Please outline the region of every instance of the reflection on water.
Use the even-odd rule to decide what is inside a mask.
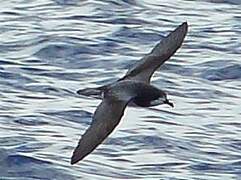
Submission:
[[[98,1],[52,0],[36,1],[32,0],[27,3],[12,1],[2,2],[0,9],[0,85],[1,89],[0,116],[0,161],[1,167],[0,176],[4,179],[10,178],[27,179],[77,179],[81,178],[98,179],[145,179],[239,179],[241,172],[240,149],[241,125],[239,121],[241,116],[240,110],[241,70],[240,56],[241,48],[240,1],[194,1],[190,0],[158,1],[110,1]],[[75,166],[70,166],[70,156],[80,136],[90,124],[93,111],[100,101],[95,99],[77,95],[75,92],[80,88],[94,87],[111,82],[124,75],[128,67],[138,60],[169,32],[184,21],[188,21],[190,27],[188,35],[180,51],[154,75],[153,84],[167,91],[175,105],[174,110],[162,105],[152,109],[128,108],[120,125],[103,144],[83,161]]]

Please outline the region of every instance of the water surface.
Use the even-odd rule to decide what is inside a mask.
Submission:
[[[71,0],[14,1],[10,0],[1,3],[0,10],[0,138],[0,179],[121,179],[196,179],[200,180],[241,179],[241,105],[241,29],[241,1],[221,0],[217,1],[209,0],[204,1],[182,0],[164,1],[134,0],[122,0],[118,1],[108,0],[101,1],[87,0],[83,1]],[[119,126],[101,146],[81,162],[74,166],[69,165],[71,154],[79,139],[90,123],[93,112],[100,101],[95,99],[77,95],[76,91],[80,88],[94,87],[112,82],[124,75],[130,65],[136,62],[166,35],[184,21],[188,21],[190,28],[182,48],[155,74],[152,84],[168,92],[170,99],[176,104],[174,109],[164,106],[156,106],[155,110],[138,108],[128,108]]]

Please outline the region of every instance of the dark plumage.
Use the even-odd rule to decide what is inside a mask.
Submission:
[[[160,97],[160,101],[158,101],[158,104],[169,102],[165,93],[155,87],[148,84],[142,82],[125,80],[126,81],[121,81],[113,85],[108,87],[104,92],[104,97],[102,101],[94,113],[93,120],[91,125],[84,134],[80,140],[79,143],[74,152],[71,160],[71,164],[78,162],[91,152],[108,136],[119,123],[121,118],[123,115],[125,108],[130,101],[134,100],[138,103],[143,102],[143,98],[145,98],[145,103],[150,104],[154,100],[158,100]]]
[[[151,52],[147,54],[131,67],[123,77],[116,81],[129,80],[134,80],[141,81],[146,83],[150,83],[150,80],[154,72],[166,61],[180,48],[185,37],[187,32],[188,28],[187,22],[184,22],[173,31],[167,36],[160,41],[152,50]],[[81,89],[76,92],[81,95],[89,96],[101,99],[101,95],[104,90],[109,86],[113,84],[114,83],[110,83],[100,87],[95,88],[91,88]]]
[[[173,104],[168,100],[165,92],[149,84],[152,75],[161,65],[173,55],[181,45],[187,32],[187,24],[186,22],[178,27],[154,47],[150,53],[146,55],[137,63],[133,67],[129,69],[125,76],[121,78],[117,81],[111,84],[109,84],[96,88],[91,88],[79,90],[78,93],[84,95],[100,98],[102,98],[102,101],[96,110],[93,116],[93,120],[90,126],[80,139],[78,144],[73,153],[71,160],[71,165],[81,160],[95,149],[113,130],[119,123],[127,105],[133,103],[137,106],[146,107],[154,106],[162,104],[167,104],[173,107]]]

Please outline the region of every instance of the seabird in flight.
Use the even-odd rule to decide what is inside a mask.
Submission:
[[[180,48],[187,32],[188,26],[186,22],[184,22],[156,45],[151,52],[146,55],[131,68],[128,71],[125,76],[116,81],[116,82],[95,88],[89,88],[80,90],[76,93],[83,95],[90,96],[102,99],[102,101],[99,105],[94,113],[92,122],[90,126],[83,135],[73,153],[71,160],[71,164],[74,164],[81,160],[95,149],[114,129],[119,123],[127,105],[132,104],[142,107],[148,107],[163,104],[167,104],[173,107],[173,104],[167,98],[167,94],[163,91],[150,84],[150,80],[154,72]]]

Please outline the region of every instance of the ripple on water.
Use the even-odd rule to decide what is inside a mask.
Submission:
[[[75,122],[77,122],[85,126],[91,125],[90,124],[92,120],[92,113],[82,110],[65,110],[67,111],[62,110],[64,111],[59,111],[43,112],[43,114],[47,114],[46,115],[58,117],[64,119],[68,121]]]
[[[203,72],[201,76],[206,79],[212,81],[218,81],[229,80],[233,80],[240,79],[241,77],[241,65],[237,64],[233,64],[235,65],[231,65],[224,67],[214,68],[210,68],[204,72]]]
[[[36,116],[38,115],[32,116],[34,115],[31,115],[27,116],[23,116],[19,118],[16,118],[13,122],[20,125],[29,126],[36,126],[47,125],[50,123],[44,118],[46,117]]]
[[[240,5],[241,3],[241,1],[239,0],[204,0],[211,3],[215,3],[213,4],[218,3],[224,3],[234,5]]]
[[[37,158],[30,157],[22,155],[9,155],[6,160],[5,160],[8,165],[8,166],[12,167],[10,166],[19,166],[30,163],[37,164],[51,164],[50,162],[37,159]]]
[[[6,179],[10,178],[25,179],[39,179],[40,176],[42,180],[43,179],[55,179],[53,178],[62,179],[73,179],[71,176],[67,175],[57,168],[54,168],[54,165],[50,162],[36,158],[29,156],[18,154],[14,154],[14,155],[6,153],[2,148],[0,153],[2,157],[0,161],[3,166],[0,173],[1,178]]]

